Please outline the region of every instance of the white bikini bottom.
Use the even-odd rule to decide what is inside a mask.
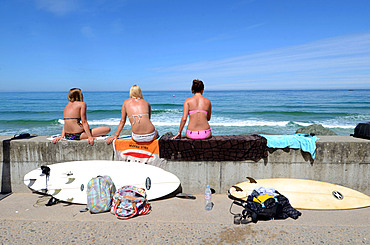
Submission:
[[[155,131],[149,134],[141,135],[132,133],[132,139],[137,142],[149,142],[154,140],[157,132],[157,130],[153,130]]]

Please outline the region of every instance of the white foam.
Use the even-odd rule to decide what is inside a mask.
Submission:
[[[104,125],[115,126],[119,124],[120,120],[119,118],[113,118],[109,119],[95,120],[88,121],[88,124],[91,125]],[[64,125],[64,121],[63,119],[59,119],[58,122],[63,125]]]
[[[350,129],[354,129],[356,125],[336,125],[322,124],[323,127],[328,128],[341,128]]]
[[[213,117],[209,123],[211,127],[260,127],[264,126],[271,127],[286,127],[289,123],[293,123],[299,126],[304,127],[309,126],[313,124],[320,124],[327,128],[333,128],[354,129],[358,122],[352,124],[347,122],[342,122],[339,120],[315,121],[316,122],[280,121],[262,121],[257,119],[253,120],[240,120],[221,117]],[[180,116],[175,114],[170,116],[169,115],[156,117],[152,121],[153,125],[157,127],[168,127],[179,126],[181,118]],[[115,126],[119,125],[120,118],[109,118],[111,119],[92,120],[88,121],[89,125],[95,126],[97,125],[101,126],[104,125],[111,126]],[[65,120],[59,119],[58,122],[63,125]],[[187,124],[184,126],[187,126],[189,120],[187,120]],[[129,123],[127,120],[125,124]]]
[[[314,124],[321,124],[323,127],[328,128],[335,128],[352,129],[357,125],[341,124],[337,122],[333,121],[334,122],[315,122],[311,123],[297,122],[292,122],[300,126],[306,127],[311,125]]]
[[[305,127],[308,126],[312,125],[314,123],[310,123],[298,122],[294,121],[293,123],[298,125],[301,126]]]
[[[180,121],[177,122],[173,121],[164,122],[158,121],[154,121],[152,122],[154,126],[178,126],[180,125]],[[186,125],[188,124],[187,122]]]
[[[285,127],[290,122],[288,121],[260,121],[250,120],[246,120],[244,121],[239,121],[219,122],[211,122],[210,125],[213,126],[235,127],[242,127],[261,126],[272,126]]]
[[[120,118],[110,118],[112,119],[108,119],[96,120],[88,121],[89,125],[102,125],[113,126],[117,126],[119,123],[120,122]]]
[[[212,128],[212,126],[233,127],[242,127],[263,126],[270,126],[285,127],[290,122],[288,121],[269,121],[247,120],[229,120],[231,119],[226,120],[222,119],[222,120],[215,118],[217,119],[212,119],[209,123]],[[179,126],[180,122],[180,119],[176,118],[178,119],[174,119],[160,120],[152,121],[155,126]]]

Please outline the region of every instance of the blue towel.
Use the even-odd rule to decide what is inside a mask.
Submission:
[[[285,135],[265,135],[261,134],[260,136],[261,136],[267,139],[267,146],[270,148],[284,148],[288,147],[294,149],[302,149],[302,151],[310,153],[313,159],[315,158],[316,142],[319,138],[315,136],[307,135],[303,134]]]

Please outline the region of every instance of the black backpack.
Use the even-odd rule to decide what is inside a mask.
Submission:
[[[258,200],[257,202],[256,199],[259,199],[258,196],[249,195],[247,199],[247,205],[249,209],[248,211],[247,209],[247,214],[251,216],[253,222],[256,223],[258,219],[259,220],[269,220],[274,219],[281,215],[282,211],[282,207],[278,201],[278,199],[276,198],[271,197],[262,202]]]
[[[251,195],[249,195],[246,201],[234,198],[229,195],[229,197],[235,201],[231,205],[235,204],[243,207],[244,209],[241,215],[232,213],[230,206],[230,211],[234,216],[234,224],[249,223],[245,218],[250,217],[252,222],[256,224],[258,220],[264,220],[285,219],[289,217],[296,219],[301,216],[301,212],[293,208],[290,204],[288,199],[277,191],[275,191],[277,195],[275,198],[271,196],[266,199],[262,200],[260,198],[261,196],[254,190]]]
[[[354,130],[354,134],[351,134],[351,136],[359,138],[368,139],[370,139],[370,122],[366,122],[368,123],[360,123],[356,126]]]

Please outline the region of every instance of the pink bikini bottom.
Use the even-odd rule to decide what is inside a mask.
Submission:
[[[195,131],[187,130],[187,137],[190,137],[192,139],[206,139],[211,133],[211,129],[206,129],[208,130]]]

